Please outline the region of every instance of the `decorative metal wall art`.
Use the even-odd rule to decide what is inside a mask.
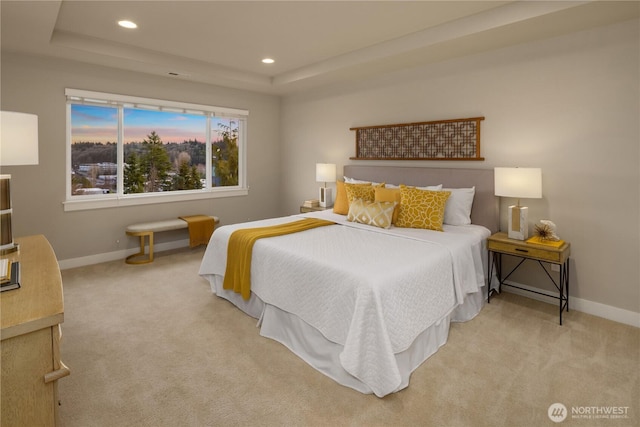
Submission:
[[[356,156],[351,158],[355,160],[485,160],[480,155],[480,123],[485,117],[472,118],[400,124],[360,127],[349,128],[356,131]]]

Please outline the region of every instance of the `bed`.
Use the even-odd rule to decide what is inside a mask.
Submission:
[[[469,321],[479,313],[486,299],[486,238],[499,228],[498,203],[493,190],[493,171],[481,169],[390,167],[346,165],[343,172],[352,182],[362,181],[413,186],[442,186],[444,191],[473,189],[470,224],[454,225],[444,223],[441,231],[391,226],[384,228],[347,220],[347,216],[328,210],[224,226],[216,229],[205,251],[199,273],[209,281],[213,293],[228,300],[245,313],[257,319],[261,335],[279,341],[314,368],[345,386],[381,397],[408,387],[411,373],[447,341],[450,323]],[[223,289],[229,239],[235,230],[289,223],[310,217],[330,220],[336,224],[256,241],[251,260],[251,292],[247,300],[233,290]]]

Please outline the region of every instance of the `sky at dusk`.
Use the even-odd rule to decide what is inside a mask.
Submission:
[[[206,141],[206,120],[205,116],[178,113],[144,110],[125,108],[124,117],[124,143],[137,142],[142,142],[152,131],[156,132],[164,143],[174,142],[179,143],[190,140]],[[117,142],[117,108],[74,104],[71,109],[72,143],[81,142]],[[217,140],[218,121],[228,122],[228,119],[214,119],[212,121],[212,139]]]

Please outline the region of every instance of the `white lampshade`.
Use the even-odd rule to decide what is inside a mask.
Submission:
[[[38,118],[36,115],[24,113],[0,111],[0,165],[4,166],[27,165],[33,165],[38,164]]]
[[[336,164],[318,163],[316,165],[316,182],[336,182]]]
[[[494,172],[495,196],[519,198],[542,198],[542,187],[541,168],[535,168],[499,167],[495,167]]]

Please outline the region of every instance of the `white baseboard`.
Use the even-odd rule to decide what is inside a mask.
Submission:
[[[135,247],[137,248],[116,251],[112,252],[64,260],[59,260],[58,262],[61,270],[63,270],[101,263],[118,260],[124,261],[127,256],[138,253],[139,251],[139,247]],[[154,244],[154,254],[164,251],[186,247],[189,247],[189,239],[184,239],[165,243]],[[148,254],[148,246],[146,246],[145,250]]]
[[[575,297],[570,297],[569,304],[570,310],[574,310],[632,326],[640,328],[640,313],[611,306]],[[528,292],[507,286],[502,288],[503,291],[523,296],[558,306],[558,300],[548,296]],[[509,284],[533,291],[548,293],[559,297],[559,293],[548,291],[511,281],[507,281],[503,283]]]

